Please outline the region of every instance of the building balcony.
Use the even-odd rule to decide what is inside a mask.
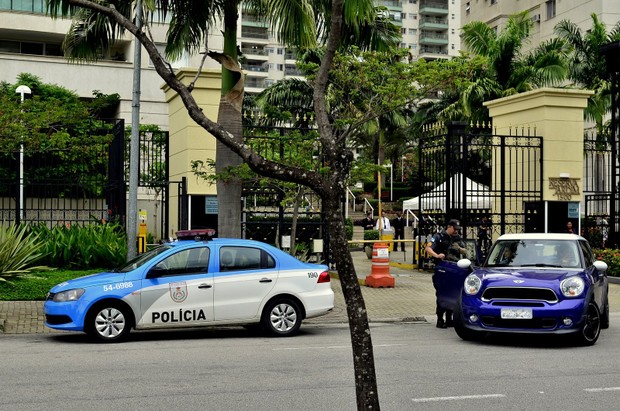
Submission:
[[[249,63],[251,64],[242,64],[242,69],[249,72],[260,73],[267,73],[268,69],[265,65],[261,64],[253,64]]]
[[[419,57],[430,59],[445,59],[449,58],[448,53],[447,47],[421,47],[419,51]]]
[[[437,18],[431,17],[421,18],[419,25],[419,29],[433,30],[438,31],[447,31],[449,28],[449,24],[447,19]]]
[[[389,9],[395,9],[402,10],[402,3],[401,1],[393,0],[379,0],[381,1],[377,2],[379,6],[383,6],[388,8]]]
[[[241,25],[243,26],[258,27],[268,27],[268,23],[263,19],[262,20],[257,17],[257,16],[249,14],[244,14],[242,17],[241,21]]]
[[[253,27],[249,27],[243,26],[241,29],[241,38],[247,38],[267,40],[269,39],[269,31],[265,28]]]
[[[419,44],[423,45],[427,45],[448,46],[448,35],[435,32],[421,32],[419,40]]]
[[[420,4],[419,12],[421,15],[442,16],[448,15],[449,10],[447,1],[443,2],[431,1],[426,1]]]
[[[266,57],[268,54],[264,46],[265,45],[253,45],[251,46],[247,45],[243,45],[239,48],[243,54],[247,56],[262,56]]]

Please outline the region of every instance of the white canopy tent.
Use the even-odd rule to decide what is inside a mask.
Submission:
[[[458,173],[451,177],[450,185],[453,193],[458,189],[458,198],[452,198],[452,204],[454,208],[461,208],[463,204],[464,193],[468,194],[465,200],[465,207],[468,209],[491,209],[491,204],[490,191],[488,187],[478,183]],[[403,210],[446,210],[446,182],[444,182],[432,190],[419,196],[403,201]],[[465,190],[461,189],[464,181]]]

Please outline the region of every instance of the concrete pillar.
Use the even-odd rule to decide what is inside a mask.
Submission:
[[[523,131],[541,136],[543,140],[542,179],[542,199],[545,203],[545,211],[549,208],[549,202],[562,202],[576,204],[583,200],[583,162],[584,110],[593,91],[566,89],[542,88],[483,103],[488,107],[494,130],[494,134],[519,136]],[[533,162],[539,159],[514,159],[522,164],[507,165],[515,169],[539,166]],[[509,172],[510,179],[521,178],[522,173]],[[499,182],[493,180],[493,188],[498,189]],[[545,213],[545,232],[549,227]],[[509,185],[511,181],[505,181],[503,185]],[[512,207],[524,207],[515,203]],[[529,160],[531,164],[523,164]]]
[[[164,84],[165,99],[168,104],[170,144],[169,153],[169,167],[170,181],[180,181],[185,176],[188,185],[187,190],[191,200],[191,195],[216,195],[216,187],[196,178],[191,171],[191,160],[216,159],[216,141],[214,137],[194,122],[189,115],[179,95],[168,86]],[[203,69],[197,79],[192,94],[198,104],[209,119],[217,119],[221,92],[221,69]],[[171,237],[178,229],[178,199],[177,186],[173,184],[170,188],[169,214]],[[177,78],[182,82],[187,85],[196,78],[197,69],[189,68],[182,68],[177,73]]]

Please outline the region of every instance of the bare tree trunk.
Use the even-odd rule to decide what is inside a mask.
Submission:
[[[297,193],[295,198],[294,205],[292,221],[291,226],[291,233],[290,248],[289,253],[295,257],[295,253],[296,241],[295,242],[296,234],[297,224],[299,212],[299,206],[303,198],[304,190],[303,186],[299,185]]]
[[[357,405],[358,410],[380,410],[379,399],[377,390],[374,354],[366,307],[348,246],[342,211],[338,199],[343,197],[340,195],[332,195],[330,199],[323,199],[323,207],[330,230],[330,240],[331,252],[334,257],[347,309],[351,340],[352,346]]]

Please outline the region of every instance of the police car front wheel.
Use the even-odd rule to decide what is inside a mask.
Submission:
[[[117,303],[110,302],[108,303],[99,305],[92,308],[87,317],[85,327],[87,334],[99,341],[106,342],[117,342],[126,338],[132,326],[131,316],[129,314],[129,309]]]
[[[296,302],[290,299],[278,299],[269,303],[265,308],[262,320],[263,326],[271,335],[278,336],[290,336],[296,333],[300,327],[302,319],[302,314],[301,310]]]

